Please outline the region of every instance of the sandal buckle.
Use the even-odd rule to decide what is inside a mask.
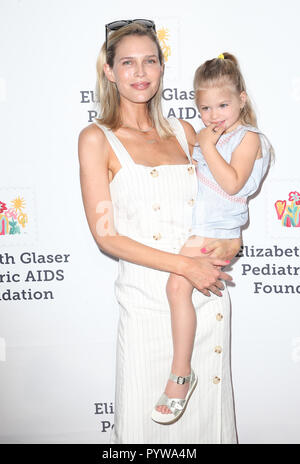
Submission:
[[[176,383],[179,384],[184,384],[186,382],[185,377],[179,376],[178,377]]]

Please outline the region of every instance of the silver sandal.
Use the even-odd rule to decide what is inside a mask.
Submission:
[[[169,379],[179,384],[183,384],[189,381],[190,385],[188,391],[185,398],[169,398],[164,392],[161,396],[155,406],[152,412],[151,419],[156,422],[162,424],[170,424],[175,422],[181,417],[184,412],[190,397],[194,390],[197,384],[198,378],[194,372],[191,368],[191,375],[184,377],[175,375],[171,373]],[[156,406],[164,406],[168,407],[171,411],[171,413],[162,413],[156,410]]]

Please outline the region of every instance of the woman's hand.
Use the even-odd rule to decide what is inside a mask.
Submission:
[[[189,280],[191,284],[205,295],[210,296],[210,291],[219,296],[223,296],[220,290],[224,289],[224,286],[220,279],[231,281],[232,277],[228,274],[222,271],[221,267],[229,264],[228,260],[214,258],[212,257],[198,257],[200,256],[190,257],[186,257],[186,267],[183,276]]]
[[[201,250],[202,253],[206,254],[210,257],[219,258],[225,260],[232,260],[236,256],[240,249],[242,244],[241,238],[237,238],[235,239],[217,239],[205,245],[204,249]]]

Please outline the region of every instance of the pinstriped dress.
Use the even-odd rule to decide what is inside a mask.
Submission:
[[[197,316],[197,328],[191,366],[198,375],[198,384],[182,417],[172,425],[161,425],[151,420],[151,411],[164,389],[170,372],[173,349],[170,313],[166,292],[166,285],[169,273],[131,263],[120,259],[115,287],[115,292],[119,307],[119,316],[117,340],[115,408],[114,425],[110,438],[110,444],[198,444],[237,443],[230,366],[230,299],[226,288],[221,298],[214,295],[208,298],[195,288],[192,296]],[[176,118],[170,118],[169,121],[180,144],[187,156],[187,163],[179,165],[163,165],[152,167],[136,164],[115,134],[104,126],[100,126],[119,160],[122,167],[109,184],[114,211],[115,226],[118,232],[151,247],[177,254],[188,237],[192,222],[193,201],[197,194],[197,176],[191,160],[183,127]]]

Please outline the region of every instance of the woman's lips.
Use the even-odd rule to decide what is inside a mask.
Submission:
[[[149,82],[140,82],[136,83],[130,85],[137,90],[144,90],[148,88],[150,84]]]

